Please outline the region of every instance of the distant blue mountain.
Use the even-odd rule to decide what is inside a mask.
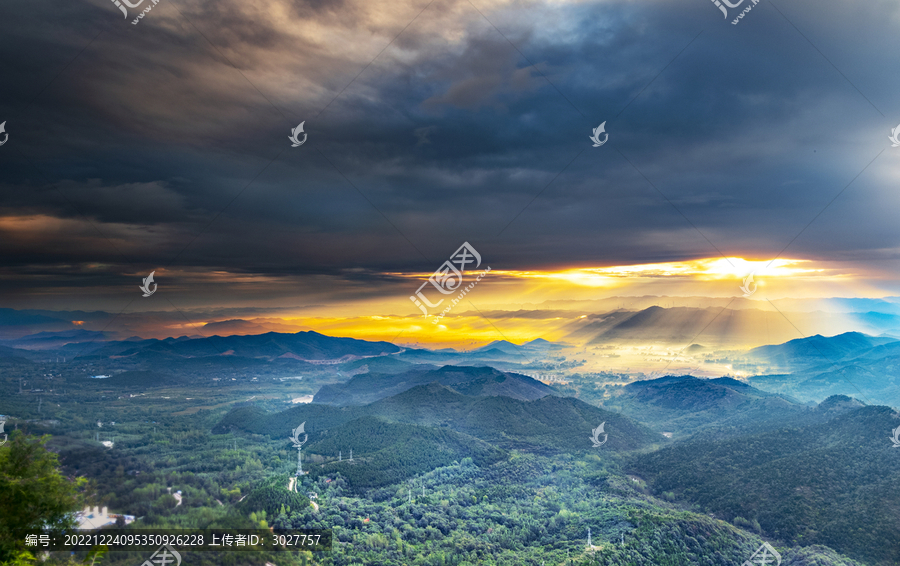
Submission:
[[[111,315],[105,312],[99,311],[88,312],[84,311],[58,311],[35,309],[21,310],[6,308],[0,308],[0,327],[7,326],[53,324],[62,322],[71,325],[71,321],[76,320],[86,321],[108,319]]]
[[[850,332],[831,337],[824,337],[819,335],[793,340],[782,344],[765,346],[752,349],[747,353],[748,357],[754,360],[783,368],[795,368],[811,365],[837,362],[841,360],[856,357],[873,348],[898,341],[892,338],[884,337],[873,337],[857,332]]]
[[[98,331],[91,331],[83,329],[73,329],[62,331],[43,331],[16,339],[1,341],[2,344],[10,347],[35,350],[44,350],[57,349],[69,344],[77,344],[96,341],[101,342],[106,339],[106,333]]]
[[[350,338],[332,337],[312,331],[294,333],[279,333],[273,332],[257,335],[175,339],[107,342],[101,349],[89,354],[93,357],[132,356],[177,359],[228,355],[238,357],[262,359],[271,361],[277,358],[290,358],[315,361],[352,360],[364,357],[384,355],[400,352],[401,348],[388,342],[372,342]]]
[[[870,337],[853,332],[831,338],[813,337],[811,342],[796,341],[778,346],[769,346],[756,349],[763,351],[785,369],[785,373],[749,376],[746,380],[756,387],[789,395],[805,401],[818,401],[833,395],[848,395],[871,405],[900,406],[900,340],[884,337]]]
[[[53,324],[61,322],[63,319],[59,316],[49,316],[45,314],[37,312],[22,311],[6,308],[0,308],[0,326],[30,325]]]
[[[510,355],[520,355],[525,352],[526,348],[514,344],[505,340],[498,340],[476,349],[472,351],[477,352],[488,352],[492,350],[498,350]]]
[[[520,345],[517,345],[506,340],[497,340],[472,351],[486,353],[497,350],[510,355],[530,357],[535,354],[555,350],[563,349],[565,346],[551,342],[541,338],[539,338]]]

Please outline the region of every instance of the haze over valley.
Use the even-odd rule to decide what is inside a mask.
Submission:
[[[0,542],[0,566],[900,566],[900,172],[900,3],[884,0],[390,0],[36,0],[0,8]]]

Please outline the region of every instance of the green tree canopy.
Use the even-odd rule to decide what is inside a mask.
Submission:
[[[6,445],[0,448],[0,564],[10,561],[26,549],[23,538],[15,535],[16,531],[29,530],[38,530],[48,527],[58,529],[72,526],[74,521],[72,513],[78,508],[80,501],[78,488],[81,482],[71,482],[59,472],[57,454],[46,449],[47,436],[39,438],[17,433]]]

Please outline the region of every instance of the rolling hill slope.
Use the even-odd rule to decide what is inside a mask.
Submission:
[[[665,438],[627,417],[585,403],[576,399],[547,396],[531,401],[525,401],[502,396],[466,396],[435,381],[365,406],[337,407],[313,403],[270,414],[253,407],[239,408],[226,415],[214,429],[216,433],[239,430],[277,437],[284,435],[303,421],[311,442],[318,442],[333,430],[361,417],[376,417],[390,422],[429,427],[441,427],[483,440],[504,449],[515,448],[538,452],[580,451],[592,449],[591,430],[604,422],[608,440],[601,450],[608,451],[632,450],[667,442]]]
[[[900,544],[888,548],[877,541],[900,540],[900,449],[892,448],[891,431],[900,425],[900,416],[888,407],[870,406],[841,412],[824,424],[801,427],[778,427],[770,431],[718,440],[678,443],[654,453],[639,455],[632,461],[632,469],[646,479],[655,493],[686,499],[730,521],[738,517],[750,522],[757,521],[764,534],[798,544],[823,544],[851,557],[881,566],[900,564]]]
[[[653,426],[656,430],[672,432],[674,439],[683,439],[703,431],[708,434],[722,435],[759,430],[779,422],[786,422],[812,414],[814,408],[782,395],[765,392],[740,381],[730,378],[704,379],[688,376],[668,376],[658,379],[638,381],[626,385],[620,393],[603,402],[604,407],[621,413]]]
[[[315,395],[313,402],[340,406],[368,404],[383,398],[401,393],[416,386],[436,381],[466,395],[475,396],[492,396],[501,395],[523,400],[533,400],[552,393],[552,388],[532,378],[512,373],[505,373],[489,367],[445,366],[434,371],[428,366],[419,366],[401,374],[392,375],[378,374],[362,374],[354,376],[345,383],[324,385]]]
[[[590,432],[605,421],[605,431],[610,435],[603,450],[631,450],[666,441],[664,437],[627,417],[585,403],[576,399],[548,396],[532,401],[524,401],[501,396],[483,397],[467,397],[437,383],[414,388],[396,396],[376,402],[364,409],[369,412],[399,421],[444,426],[485,440],[504,448],[515,448],[533,451],[570,451],[591,449]]]
[[[306,448],[309,453],[325,455],[333,458],[322,466],[310,466],[309,471],[311,479],[339,473],[356,488],[367,488],[388,485],[431,470],[470,458],[479,466],[487,466],[506,457],[506,453],[483,441],[452,430],[392,422],[372,416],[362,416],[330,430]],[[343,451],[343,460],[335,461],[334,456]],[[354,461],[349,461],[347,452],[353,450]]]

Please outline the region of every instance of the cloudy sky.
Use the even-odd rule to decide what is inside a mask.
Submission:
[[[340,317],[420,314],[408,296],[466,240],[493,270],[470,294],[487,303],[537,303],[552,299],[640,295],[733,296],[751,270],[770,298],[897,296],[900,152],[887,137],[900,122],[899,5],[893,0],[744,1],[724,15],[710,0],[556,1],[437,0],[395,1],[145,0],[125,17],[112,0],[37,1],[0,7],[0,117],[10,138],[0,149],[0,307],[120,311],[221,309]],[[145,299],[137,286],[153,270],[161,293]],[[609,142],[594,148],[588,136],[604,121]],[[288,136],[303,121],[307,142],[292,148]]]

